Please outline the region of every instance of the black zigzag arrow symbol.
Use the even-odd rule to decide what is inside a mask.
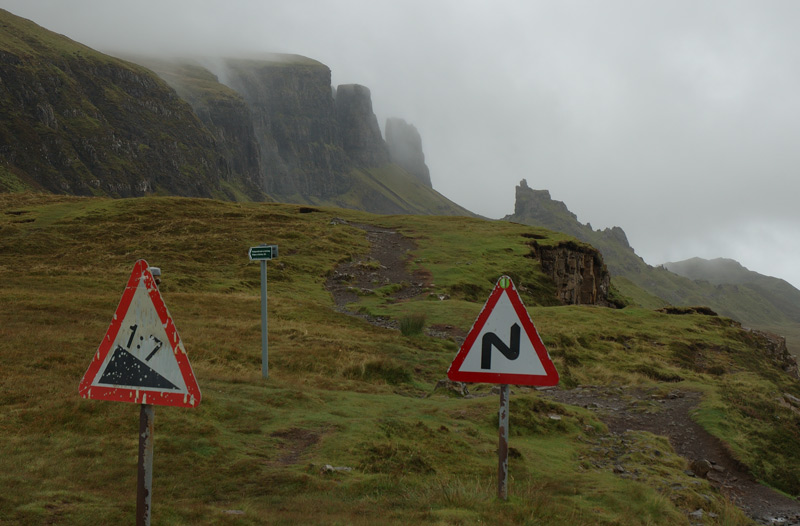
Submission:
[[[491,355],[492,347],[496,347],[508,360],[515,360],[519,357],[520,349],[520,340],[521,330],[519,325],[516,323],[511,326],[510,333],[510,346],[506,345],[495,333],[489,332],[483,335],[482,341],[481,369],[491,369]]]

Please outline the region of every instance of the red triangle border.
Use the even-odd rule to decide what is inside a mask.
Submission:
[[[81,397],[90,399],[182,407],[196,407],[201,402],[201,393],[187,356],[185,352],[175,352],[181,340],[174,323],[168,311],[146,261],[142,259],[136,262],[112,321],[79,385],[79,393]],[[143,281],[160,321],[164,325],[171,349],[174,354],[185,383],[188,393],[175,393],[156,391],[145,388],[135,389],[128,387],[109,387],[92,385],[116,338],[141,280]]]
[[[447,372],[448,378],[453,381],[476,383],[487,383],[540,386],[553,386],[559,383],[559,375],[511,279],[507,276],[502,276],[497,282],[487,301]],[[500,373],[467,371],[461,371],[460,368],[503,293],[507,293],[518,319],[524,332],[530,340],[545,371],[545,375]],[[503,289],[500,284],[504,280],[508,280],[509,286]]]

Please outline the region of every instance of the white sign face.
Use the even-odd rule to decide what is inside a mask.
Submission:
[[[175,355],[177,351],[185,354],[182,342],[178,341],[177,349],[173,353],[173,348],[168,339],[165,327],[161,322],[145,285],[144,280],[140,280],[116,337],[106,358],[92,384],[94,386],[98,385],[183,393],[189,393]]]
[[[481,372],[509,374],[545,375],[546,371],[537,354],[530,339],[521,329],[521,323],[507,294],[501,295],[483,327],[478,333],[474,343],[467,353],[459,369],[463,372]],[[487,353],[484,349],[491,349]]]

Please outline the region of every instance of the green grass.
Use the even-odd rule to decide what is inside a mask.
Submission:
[[[683,462],[660,437],[639,432],[625,437],[625,467],[640,472],[639,480],[620,478],[596,453],[594,443],[613,439],[588,410],[545,401],[534,389],[515,388],[512,396],[509,501],[496,499],[497,396],[459,399],[433,391],[458,350],[454,341],[382,329],[336,311],[323,283],[336,264],[369,252],[362,229],[331,223],[332,217],[397,229],[417,242],[408,267],[429,273],[431,284],[420,297],[398,302],[383,294],[364,296],[354,306],[397,320],[424,315],[425,325],[446,324],[468,331],[499,274],[512,274],[566,387],[581,384],[655,387],[667,393],[678,385],[707,393],[696,418],[724,441],[764,480],[794,495],[797,479],[796,416],[774,399],[778,393],[800,394],[799,387],[758,351],[760,342],[723,318],[692,314],[675,316],[644,309],[553,306],[552,291],[529,252],[525,233],[542,234],[539,244],[560,242],[565,236],[523,226],[465,218],[382,216],[331,208],[300,214],[300,206],[172,198],[115,200],[0,193],[0,463],[0,521],[11,523],[130,523],[135,509],[137,406],[79,399],[77,386],[110,321],[135,260],[142,257],[163,270],[162,294],[186,347],[204,399],[197,409],[156,408],[153,519],[155,524],[476,524],[689,524],[685,514],[700,507],[719,516],[708,524],[748,524],[743,515],[706,484],[690,484]],[[260,265],[248,261],[247,248],[262,243],[278,244],[281,256],[269,263],[270,379],[260,378]],[[353,468],[349,471],[324,472],[327,465]],[[489,386],[474,386],[473,393],[486,393]]]
[[[366,168],[355,170],[349,174],[354,182],[348,192],[320,204],[325,204],[373,211],[472,216],[473,214],[445,197],[406,172],[396,164],[389,164],[376,168]]]
[[[411,336],[421,334],[425,328],[426,316],[422,313],[417,313],[400,319],[400,332],[405,336]]]

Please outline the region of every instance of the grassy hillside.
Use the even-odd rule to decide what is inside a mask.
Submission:
[[[331,205],[370,211],[376,213],[385,213],[388,209],[395,213],[474,216],[473,213],[448,199],[437,191],[418,180],[396,164],[388,164],[381,167],[359,169],[350,174],[355,182],[347,193],[323,202],[321,204]]]
[[[408,254],[410,268],[428,274],[422,294],[399,302],[378,285],[351,308],[400,320],[412,314],[424,314],[427,325],[447,325],[462,333],[470,327],[499,274],[511,273],[561,375],[561,385],[638,386],[665,395],[678,386],[705,393],[695,418],[724,441],[758,477],[793,495],[800,494],[800,417],[776,400],[786,393],[800,398],[800,384],[781,371],[763,352],[763,342],[724,318],[696,315],[673,316],[641,308],[553,307],[552,292],[526,244],[534,234],[541,245],[561,241],[565,236],[526,226],[461,217],[377,216],[349,210],[164,197],[119,200],[0,193],[0,455],[0,523],[115,524],[133,521],[138,406],[79,399],[77,386],[110,321],[135,260],[143,257],[163,271],[161,292],[185,344],[204,398],[198,409],[156,408],[153,524],[664,524],[690,524],[686,514],[701,507],[708,511],[703,524],[748,525],[746,517],[703,480],[689,477],[685,460],[675,455],[666,440],[644,432],[625,434],[626,468],[635,478],[619,476],[600,457],[596,445],[609,438],[604,424],[585,408],[550,402],[533,389],[512,389],[509,502],[496,500],[497,397],[455,398],[434,390],[458,350],[453,339],[400,333],[336,311],[324,284],[337,263],[358,258],[370,249],[359,224],[382,226],[412,238],[418,247]],[[281,257],[269,263],[270,379],[261,379],[260,367],[259,264],[248,262],[247,247],[264,242],[279,244]],[[491,386],[473,386],[473,392],[486,394]],[[353,469],[326,472],[324,465]],[[642,410],[659,410],[656,402]]]
[[[105,55],[0,9],[0,115],[0,143],[0,191],[18,191],[26,189],[76,195],[135,196],[147,194],[173,194],[234,199],[240,197],[256,198],[263,194],[251,184],[232,185],[224,179],[229,170],[216,150],[214,139],[185,102],[157,76],[141,66]]]

